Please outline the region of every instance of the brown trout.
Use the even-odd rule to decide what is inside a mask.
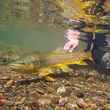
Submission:
[[[45,78],[54,73],[55,75],[55,68],[60,70],[62,70],[62,72],[69,72],[70,70],[69,66],[68,68],[67,66],[71,64],[86,65],[86,63],[84,61],[88,59],[91,59],[91,57],[90,53],[82,52],[75,52],[73,53],[56,53],[40,55],[33,53],[35,54],[31,54],[27,56],[25,56],[10,64],[10,68],[14,71],[22,73],[32,73],[36,74],[41,77],[45,77]]]

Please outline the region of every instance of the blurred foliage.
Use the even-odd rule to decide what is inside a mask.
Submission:
[[[0,23],[9,23],[10,20],[11,22],[11,9],[10,5],[11,7],[10,0],[2,0],[4,1],[0,1]]]
[[[98,0],[5,0],[0,2],[1,7],[0,8],[2,14],[0,14],[0,21],[1,23],[5,22],[16,22],[21,21],[29,23],[29,22],[34,23],[40,23],[47,22],[51,24],[58,24],[64,26],[66,25],[62,22],[64,19],[65,18],[74,19],[78,20],[82,20],[86,22],[86,24],[101,24],[110,22],[110,20],[108,16],[96,16],[101,12],[101,7],[102,6],[98,5],[97,6]],[[94,30],[93,28],[92,32]],[[93,13],[95,12],[96,14]]]
[[[2,14],[0,14],[0,21],[6,23],[4,22],[17,21],[23,21],[30,22],[28,21],[34,22],[38,22],[40,23],[44,21],[45,22],[47,21],[54,22],[56,18],[60,19],[59,15],[60,16],[61,16],[61,12],[63,12],[63,2],[64,4],[63,0],[53,0],[55,1],[51,0],[5,0],[0,2],[0,7],[1,5],[0,9],[2,12]]]
[[[96,25],[101,24],[106,24],[110,23],[110,16],[108,15],[104,15],[105,13],[105,8],[107,7],[103,8],[103,5],[100,4],[99,0],[69,0],[65,2],[65,7],[68,7],[64,9],[67,10],[65,9],[69,8],[73,11],[69,12],[71,13],[71,17],[70,15],[69,18],[72,19],[80,20],[85,22],[86,24],[86,28],[85,26],[84,31],[91,32],[105,31],[106,30],[101,30],[96,27]],[[66,12],[68,13],[68,11]],[[66,15],[68,14],[66,14],[64,14]],[[67,17],[69,16],[67,16],[65,16]]]

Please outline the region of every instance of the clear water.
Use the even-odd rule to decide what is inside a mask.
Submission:
[[[60,47],[63,47],[64,43],[64,34],[63,36],[64,32],[63,29],[59,28],[55,28],[54,26],[49,26],[46,24],[36,24],[35,26],[29,25],[23,25],[19,24],[21,25],[9,24],[11,25],[0,25],[0,43],[4,44],[5,45],[12,46],[16,46],[20,48],[22,48],[34,50],[42,52],[51,51],[56,49]]]

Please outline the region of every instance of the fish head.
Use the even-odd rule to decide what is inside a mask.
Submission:
[[[26,56],[28,57],[24,57],[19,59],[15,61],[10,64],[9,65],[10,69],[14,71],[24,73],[24,72],[29,73],[36,72],[37,70],[40,66],[40,60],[39,62],[38,58],[36,58],[33,56]]]

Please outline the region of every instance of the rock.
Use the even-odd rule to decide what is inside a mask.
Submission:
[[[0,106],[4,105],[8,106],[12,106],[14,103],[14,102],[7,100],[4,96],[0,96]]]
[[[68,98],[66,97],[64,98],[60,98],[59,101],[59,106],[64,107],[67,102],[68,102]]]
[[[47,105],[51,104],[52,100],[48,98],[49,99],[45,98],[39,98],[38,100],[38,104],[44,106],[45,105]]]
[[[7,82],[4,86],[5,88],[10,87],[14,84],[14,80],[11,80],[7,81]]]
[[[88,106],[86,102],[81,98],[77,100],[77,105],[81,108],[86,108]]]
[[[20,96],[18,99],[20,100],[15,102],[15,105],[20,105],[20,104],[23,104],[25,101],[27,99],[24,97],[21,98]],[[20,98],[20,99],[19,98]]]
[[[78,110],[78,105],[76,104],[69,103],[66,105],[66,109],[69,110]]]
[[[54,110],[66,110],[62,107],[56,106]]]
[[[96,71],[90,71],[88,74],[89,77],[95,77],[97,75]]]
[[[55,109],[51,106],[48,106],[48,110],[53,110]]]
[[[101,106],[96,109],[98,110],[110,110],[108,109],[104,109],[106,108]]]
[[[12,101],[6,100],[4,101],[5,105],[9,106],[13,106],[14,104],[14,102]]]
[[[4,105],[5,104],[5,100],[6,100],[4,96],[0,96],[0,106]]]
[[[110,104],[108,104],[104,105],[104,106],[106,110],[110,110]]]
[[[96,97],[93,97],[93,100],[97,103],[104,104],[105,102],[105,101],[102,97],[98,96],[94,96]]]
[[[84,97],[84,93],[82,92],[78,92],[77,95],[78,98],[83,98]]]
[[[57,90],[57,94],[61,95],[65,93],[66,93],[66,88],[63,86],[59,87]]]
[[[97,109],[97,105],[92,103],[90,104],[89,102],[89,108],[90,106],[91,110],[96,110]]]
[[[11,78],[8,76],[2,76],[4,77],[0,78],[0,80],[9,80]]]
[[[110,102],[110,93],[108,95],[107,93],[107,98]]]
[[[38,22],[39,23],[43,23],[43,20],[42,19],[38,19],[37,23]]]

